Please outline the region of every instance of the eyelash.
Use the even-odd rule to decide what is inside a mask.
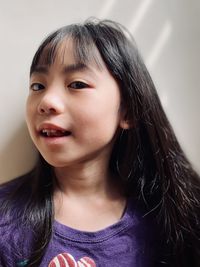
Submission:
[[[75,89],[83,89],[89,87],[89,85],[83,82],[79,81],[75,81],[71,83],[67,86],[70,88]]]
[[[83,89],[89,87],[89,85],[83,82],[79,81],[75,81],[71,83],[66,87],[71,88],[76,90],[80,89]],[[45,89],[45,86],[43,84],[39,83],[33,83],[32,85],[31,83],[30,89],[34,91],[39,91]],[[37,86],[37,89],[33,88],[36,86]]]

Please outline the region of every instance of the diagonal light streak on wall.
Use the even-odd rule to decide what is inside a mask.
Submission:
[[[129,31],[133,33],[134,35],[137,30],[143,19],[146,13],[153,1],[154,0],[144,0],[140,5],[135,13],[134,17],[133,18],[128,27]]]
[[[166,44],[167,43],[172,32],[172,26],[170,21],[166,21],[162,28],[158,37],[156,40],[152,50],[151,51],[149,55],[150,56],[147,56],[146,64],[149,69],[153,68],[163,49]]]

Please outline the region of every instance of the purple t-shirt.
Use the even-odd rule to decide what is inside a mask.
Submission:
[[[52,239],[49,244],[41,264],[39,265],[42,267],[63,267],[67,266],[72,267],[96,266],[101,267],[148,267],[153,266],[152,258],[153,256],[153,245],[149,234],[150,230],[147,223],[137,210],[131,198],[129,200],[126,209],[122,218],[116,223],[102,230],[95,232],[85,232],[73,229],[56,221],[54,222]],[[27,227],[21,225],[20,220],[13,215],[13,220],[8,223],[4,224],[4,219],[0,218],[0,266],[6,267],[25,266],[31,252],[32,239],[34,236],[34,232]]]

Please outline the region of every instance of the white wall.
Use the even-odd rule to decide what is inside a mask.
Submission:
[[[0,137],[0,182],[8,180],[29,170],[34,164],[36,156],[33,146],[28,135],[24,120],[25,101],[28,93],[28,76],[31,59],[41,40],[51,31],[61,26],[71,23],[81,21],[91,16],[113,19],[127,26],[134,35],[137,43],[155,82],[164,107],[179,139],[186,153],[196,169],[200,172],[200,125],[199,121],[200,79],[199,67],[200,57],[200,2],[196,0],[100,0],[71,1],[67,0],[12,0],[0,0],[0,76],[1,80],[0,87],[0,124],[1,128]]]

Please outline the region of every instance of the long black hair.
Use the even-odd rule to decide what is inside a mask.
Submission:
[[[154,222],[157,228],[157,243],[158,252],[155,266],[198,266],[196,259],[200,253],[200,182],[198,176],[189,163],[177,140],[163,109],[150,76],[131,36],[124,27],[114,22],[106,20],[102,21],[88,20],[84,23],[66,26],[54,32],[45,39],[38,49],[33,59],[30,71],[30,75],[40,63],[52,65],[61,44],[65,44],[65,39],[70,38],[73,42],[75,59],[81,63],[87,63],[93,60],[98,64],[97,49],[109,71],[118,83],[121,95],[121,107],[125,113],[125,117],[131,127],[126,130],[121,130],[116,139],[110,161],[110,170],[123,180],[127,196],[133,196],[138,202],[146,217],[150,217]],[[37,236],[28,266],[39,266],[52,234],[52,225],[54,213],[52,201],[53,183],[54,177],[51,166],[40,156],[37,165],[31,173],[30,192],[26,206],[26,219],[36,230]],[[26,175],[22,181],[15,195],[27,185],[30,180],[30,175]]]

